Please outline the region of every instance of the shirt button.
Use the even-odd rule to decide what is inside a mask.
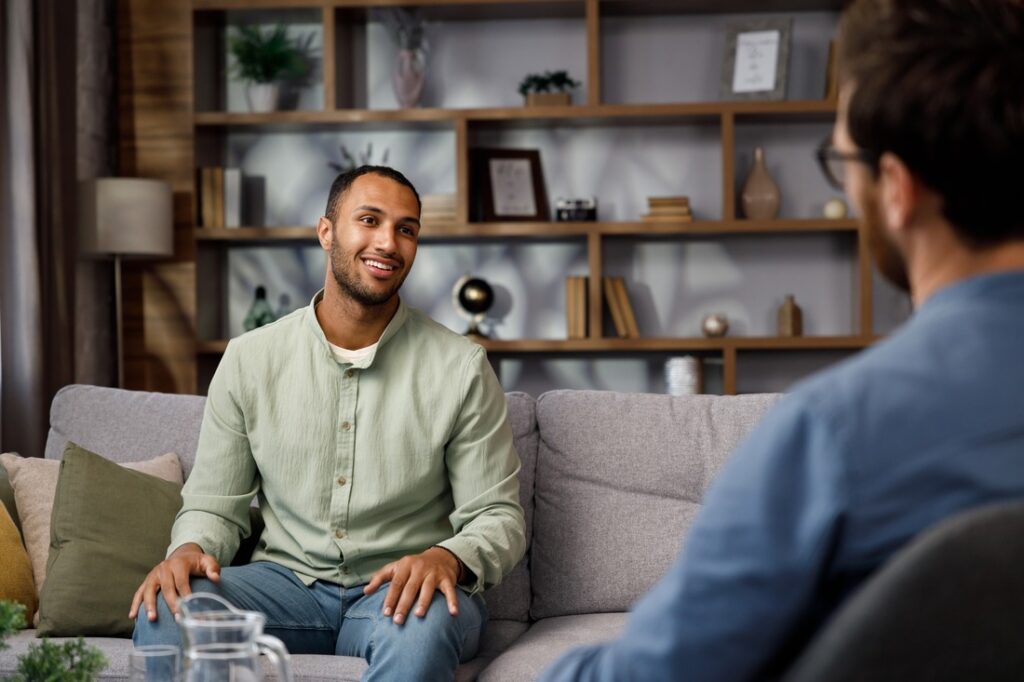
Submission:
[[[341,569],[341,573],[346,575],[350,573],[350,569],[346,566],[343,566]]]
[[[340,529],[336,529],[334,534],[337,539],[342,539],[345,537],[345,533],[341,530]]]
[[[345,372],[345,376],[348,378],[352,378],[355,374],[355,370],[354,369],[350,369]]]
[[[337,481],[340,486],[344,486],[347,482],[346,478],[342,476],[337,479]]]
[[[351,423],[347,421],[346,421],[341,424],[341,429],[344,431],[349,431],[351,428]]]

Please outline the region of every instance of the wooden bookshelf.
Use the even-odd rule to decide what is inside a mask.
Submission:
[[[699,13],[838,11],[842,0],[446,0],[192,0],[174,8],[163,0],[126,0],[121,16],[121,109],[136,116],[125,122],[121,159],[124,171],[171,179],[175,186],[177,265],[173,277],[162,277],[158,286],[139,287],[143,322],[126,326],[127,347],[145,348],[147,366],[129,378],[131,387],[176,392],[204,392],[203,377],[226,347],[226,340],[199,340],[199,321],[217,316],[210,302],[226,295],[222,282],[216,291],[201,290],[197,270],[210,264],[226,268],[226,253],[235,246],[316,244],[315,228],[303,225],[214,229],[196,226],[190,217],[195,201],[192,180],[196,166],[215,165],[223,154],[223,138],[234,132],[352,130],[450,131],[454,132],[456,213],[454,222],[423,225],[423,242],[487,242],[497,240],[583,240],[588,270],[588,338],[576,340],[481,340],[494,356],[693,352],[723,358],[725,392],[736,392],[738,355],[747,352],[777,351],[856,350],[873,343],[871,266],[865,240],[854,220],[792,219],[761,221],[740,219],[736,210],[736,127],[745,123],[830,122],[836,114],[834,100],[761,101],[609,104],[602,98],[602,17],[681,15]],[[610,239],[727,238],[731,236],[829,234],[854,237],[857,249],[853,309],[856,320],[852,336],[783,338],[604,338],[603,255]],[[640,220],[589,222],[471,222],[469,208],[469,153],[474,132],[510,128],[575,128],[654,125],[718,127],[721,141],[721,219],[682,223],[653,223]],[[430,20],[579,18],[585,33],[587,100],[575,106],[384,109],[350,108],[343,55],[349,48],[348,27],[365,21],[373,7],[420,6]],[[251,10],[299,10],[321,19],[323,47],[323,107],[317,110],[241,113],[212,110],[196,75],[201,57],[218,51],[201,48],[202,35],[224,28],[232,11]],[[141,343],[150,317],[170,341]],[[187,149],[164,143],[164,130],[172,130]],[[140,265],[138,282],[160,266]],[[172,63],[174,78],[152,65]]]

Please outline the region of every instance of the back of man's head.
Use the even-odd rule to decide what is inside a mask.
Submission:
[[[839,36],[843,83],[853,88],[847,111],[847,126],[852,140],[862,149],[878,156],[887,151],[897,155],[923,183],[944,198],[943,214],[965,245],[981,248],[1024,238],[1024,211],[1021,206],[1024,159],[1024,0],[856,0],[843,14]]]

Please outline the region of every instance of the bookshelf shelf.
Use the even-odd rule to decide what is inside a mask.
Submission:
[[[425,242],[454,239],[560,239],[596,236],[637,237],[763,234],[780,233],[856,233],[858,228],[855,220],[799,219],[767,220],[695,221],[691,223],[615,222],[561,222],[461,223],[425,224],[419,238]],[[294,226],[278,227],[202,228],[195,229],[195,239],[206,242],[230,242],[265,243],[316,240],[314,227]]]

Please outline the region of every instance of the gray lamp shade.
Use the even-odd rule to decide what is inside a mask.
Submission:
[[[132,178],[98,178],[79,182],[79,202],[80,224],[79,237],[80,249],[84,254],[152,257],[173,255],[173,212],[172,191],[170,185],[162,180]]]

